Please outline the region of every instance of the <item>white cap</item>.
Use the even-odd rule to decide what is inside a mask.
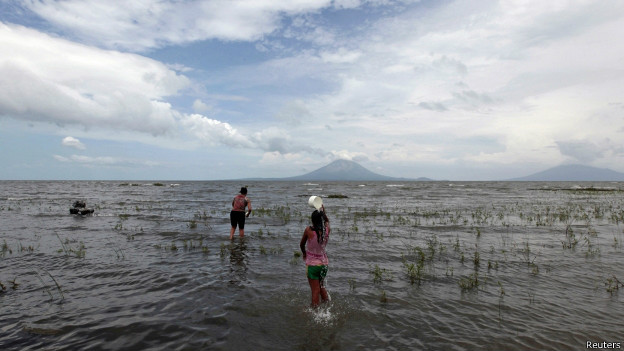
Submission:
[[[309,205],[319,210],[323,204],[321,197],[317,196],[311,196],[308,201]]]

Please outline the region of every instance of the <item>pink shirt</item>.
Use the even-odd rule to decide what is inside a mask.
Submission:
[[[316,231],[312,230],[313,234],[312,238],[307,240],[306,247],[306,265],[310,266],[327,265],[329,263],[325,248],[329,238],[329,228],[325,226],[325,237],[321,245],[318,243]]]

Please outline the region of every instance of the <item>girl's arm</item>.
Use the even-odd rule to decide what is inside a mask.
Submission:
[[[325,227],[328,229],[328,233],[331,231],[330,226],[330,221],[327,215],[325,210],[324,205],[322,205],[322,209],[321,213],[323,218]]]
[[[304,259],[305,261],[306,255],[306,247],[307,239],[308,235],[307,234],[308,230],[307,227],[303,234],[302,238],[300,242],[300,248]]]

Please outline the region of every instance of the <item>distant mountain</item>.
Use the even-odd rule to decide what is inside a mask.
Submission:
[[[281,180],[294,180],[317,181],[402,181],[411,180],[413,179],[391,177],[382,175],[372,172],[355,162],[347,160],[336,160],[329,164],[316,170],[306,174],[298,176],[285,178],[281,178]]]
[[[544,171],[520,178],[510,179],[512,181],[624,181],[624,173],[617,172],[609,169],[599,168],[581,165],[563,165],[551,168]]]

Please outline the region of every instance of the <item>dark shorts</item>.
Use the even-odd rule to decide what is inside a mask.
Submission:
[[[241,211],[231,211],[230,215],[231,225],[235,229],[238,224],[239,229],[244,229],[245,223],[245,212]]]

